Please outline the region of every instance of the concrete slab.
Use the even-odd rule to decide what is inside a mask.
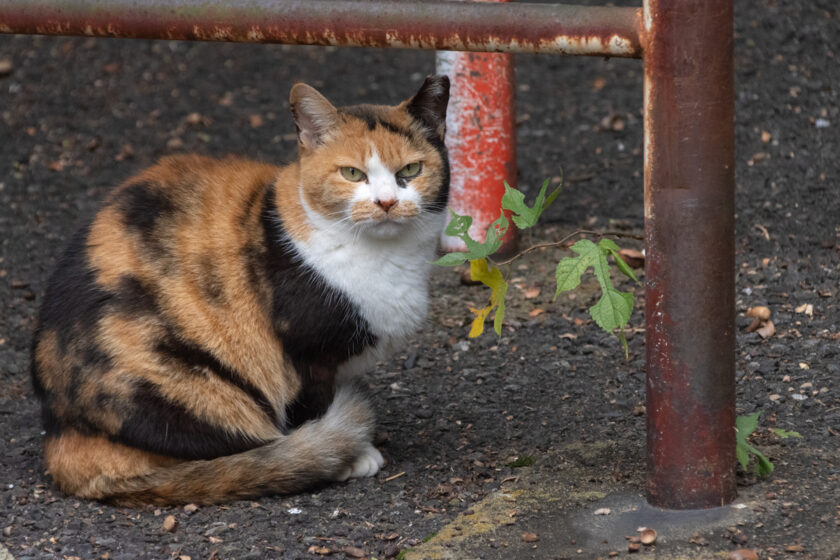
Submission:
[[[560,469],[521,469],[522,474],[505,489],[495,493],[468,509],[422,544],[406,552],[404,560],[541,559],[576,559],[624,557],[630,554],[628,537],[639,536],[638,529],[644,527],[657,531],[656,543],[641,547],[637,556],[670,559],[728,558],[728,551],[719,547],[705,547],[702,539],[691,542],[694,534],[726,533],[729,527],[737,528],[754,520],[753,504],[745,497],[726,507],[687,511],[662,510],[649,506],[639,491],[638,481],[628,484],[592,480],[591,469],[568,464]],[[727,541],[729,550],[739,547]]]

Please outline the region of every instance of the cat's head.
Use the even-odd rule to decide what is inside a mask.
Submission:
[[[312,87],[298,82],[291,90],[290,105],[297,128],[299,145],[301,197],[311,220],[327,220],[326,224],[339,222],[372,236],[386,238],[398,235],[409,224],[422,222],[425,217],[441,215],[445,207],[449,188],[449,166],[444,141],[446,109],[449,96],[449,79],[445,76],[428,77],[414,96],[396,106],[361,105],[337,108]]]

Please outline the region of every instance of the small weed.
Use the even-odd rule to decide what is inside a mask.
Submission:
[[[755,431],[758,425],[758,419],[761,412],[757,412],[749,415],[740,416],[736,418],[736,456],[742,468],[746,472],[752,456],[756,457],[756,462],[753,468],[754,472],[762,478],[773,472],[774,466],[771,461],[758,450],[747,442],[747,438]],[[782,439],[792,438],[803,438],[798,432],[773,428],[769,429]]]
[[[433,538],[437,536],[438,533],[436,531],[425,536],[422,540],[423,543],[426,543],[433,539]]]
[[[523,457],[518,457],[513,461],[507,464],[508,467],[513,468],[529,467],[534,465],[536,463],[536,459],[532,456],[521,456]]]

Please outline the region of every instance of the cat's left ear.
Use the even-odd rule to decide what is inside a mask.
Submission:
[[[406,109],[412,116],[438,135],[442,140],[446,130],[446,111],[449,98],[450,81],[447,75],[437,75],[427,77],[417,94],[409,100]]]
[[[290,108],[296,124],[299,143],[301,147],[307,150],[311,150],[324,143],[327,133],[337,125],[339,116],[337,110],[325,97],[312,87],[302,83],[297,83],[292,88],[290,94]]]

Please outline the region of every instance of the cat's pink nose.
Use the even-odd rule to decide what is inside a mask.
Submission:
[[[388,200],[376,200],[376,204],[379,206],[387,213],[389,209],[397,204],[397,199],[390,199]]]

